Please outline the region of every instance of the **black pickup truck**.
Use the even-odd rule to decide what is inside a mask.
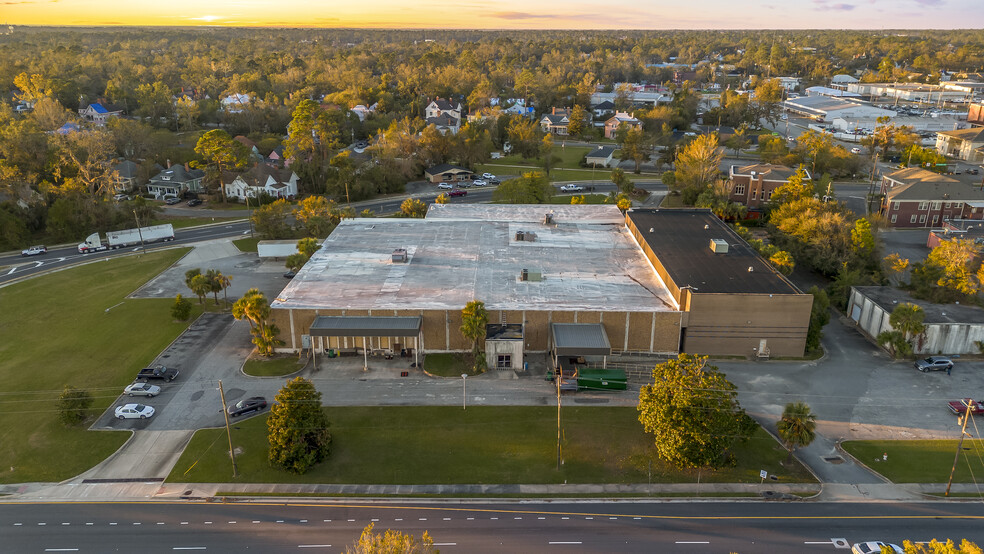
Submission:
[[[169,368],[159,364],[158,366],[150,368],[145,368],[140,370],[136,378],[137,381],[162,380],[165,382],[170,382],[178,376],[179,372],[176,368]]]

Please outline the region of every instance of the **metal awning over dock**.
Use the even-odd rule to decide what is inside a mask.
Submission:
[[[420,333],[422,317],[418,316],[317,316],[311,326],[309,332],[311,336],[336,337],[415,337]]]
[[[589,323],[585,324],[573,323],[551,323],[551,330],[555,355],[559,357],[566,356],[607,356],[611,354],[611,346],[603,325],[599,323]]]

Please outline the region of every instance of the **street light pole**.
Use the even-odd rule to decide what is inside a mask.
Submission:
[[[463,396],[462,400],[463,410],[467,409],[466,408],[466,384],[467,374],[463,373],[461,376],[463,380],[462,382],[463,386]]]
[[[233,478],[237,477],[237,470],[234,451],[231,439],[231,434],[228,411],[226,408],[226,403],[221,379],[218,383],[221,401],[222,403],[222,411],[224,415],[226,429],[229,447],[229,451],[232,464],[233,474]]]

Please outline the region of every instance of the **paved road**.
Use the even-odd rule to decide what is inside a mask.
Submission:
[[[398,529],[420,537],[426,530],[442,552],[494,553],[505,552],[694,552],[832,552],[849,548],[850,543],[875,539],[895,542],[953,538],[984,543],[984,508],[979,504],[961,504],[693,503],[581,503],[425,504],[410,505],[353,503],[328,505],[265,503],[248,504],[173,504],[141,503],[0,505],[0,527],[6,552],[170,552],[190,550],[212,552],[339,552],[355,543],[363,527],[373,522],[377,530]]]
[[[16,255],[8,255],[0,258],[0,267],[13,266],[0,275],[0,284],[8,282],[51,270],[92,261],[142,251],[140,246],[116,250],[80,254],[75,246],[50,249],[46,255],[27,258]],[[248,233],[248,224],[244,221],[226,224],[175,230],[175,240],[169,242],[149,244],[143,250],[150,251],[195,243],[206,240],[227,237],[237,237]]]

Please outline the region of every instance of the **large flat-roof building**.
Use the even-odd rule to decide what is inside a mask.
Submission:
[[[310,344],[316,349],[357,349],[440,352],[470,350],[471,344],[460,332],[462,308],[474,298],[485,302],[491,324],[514,326],[526,352],[548,352],[557,345],[550,329],[553,323],[591,324],[603,331],[613,351],[659,353],[757,354],[762,347],[773,355],[802,356],[813,296],[803,294],[759,257],[740,237],[707,210],[631,210],[626,217],[613,205],[538,205],[434,204],[424,219],[351,219],[342,221],[271,305],[284,350],[296,351]],[[374,333],[365,318],[400,318],[400,335],[386,335],[396,320],[388,320]],[[711,252],[711,237],[728,243],[728,252]],[[346,336],[344,328],[349,317],[359,319]]]

